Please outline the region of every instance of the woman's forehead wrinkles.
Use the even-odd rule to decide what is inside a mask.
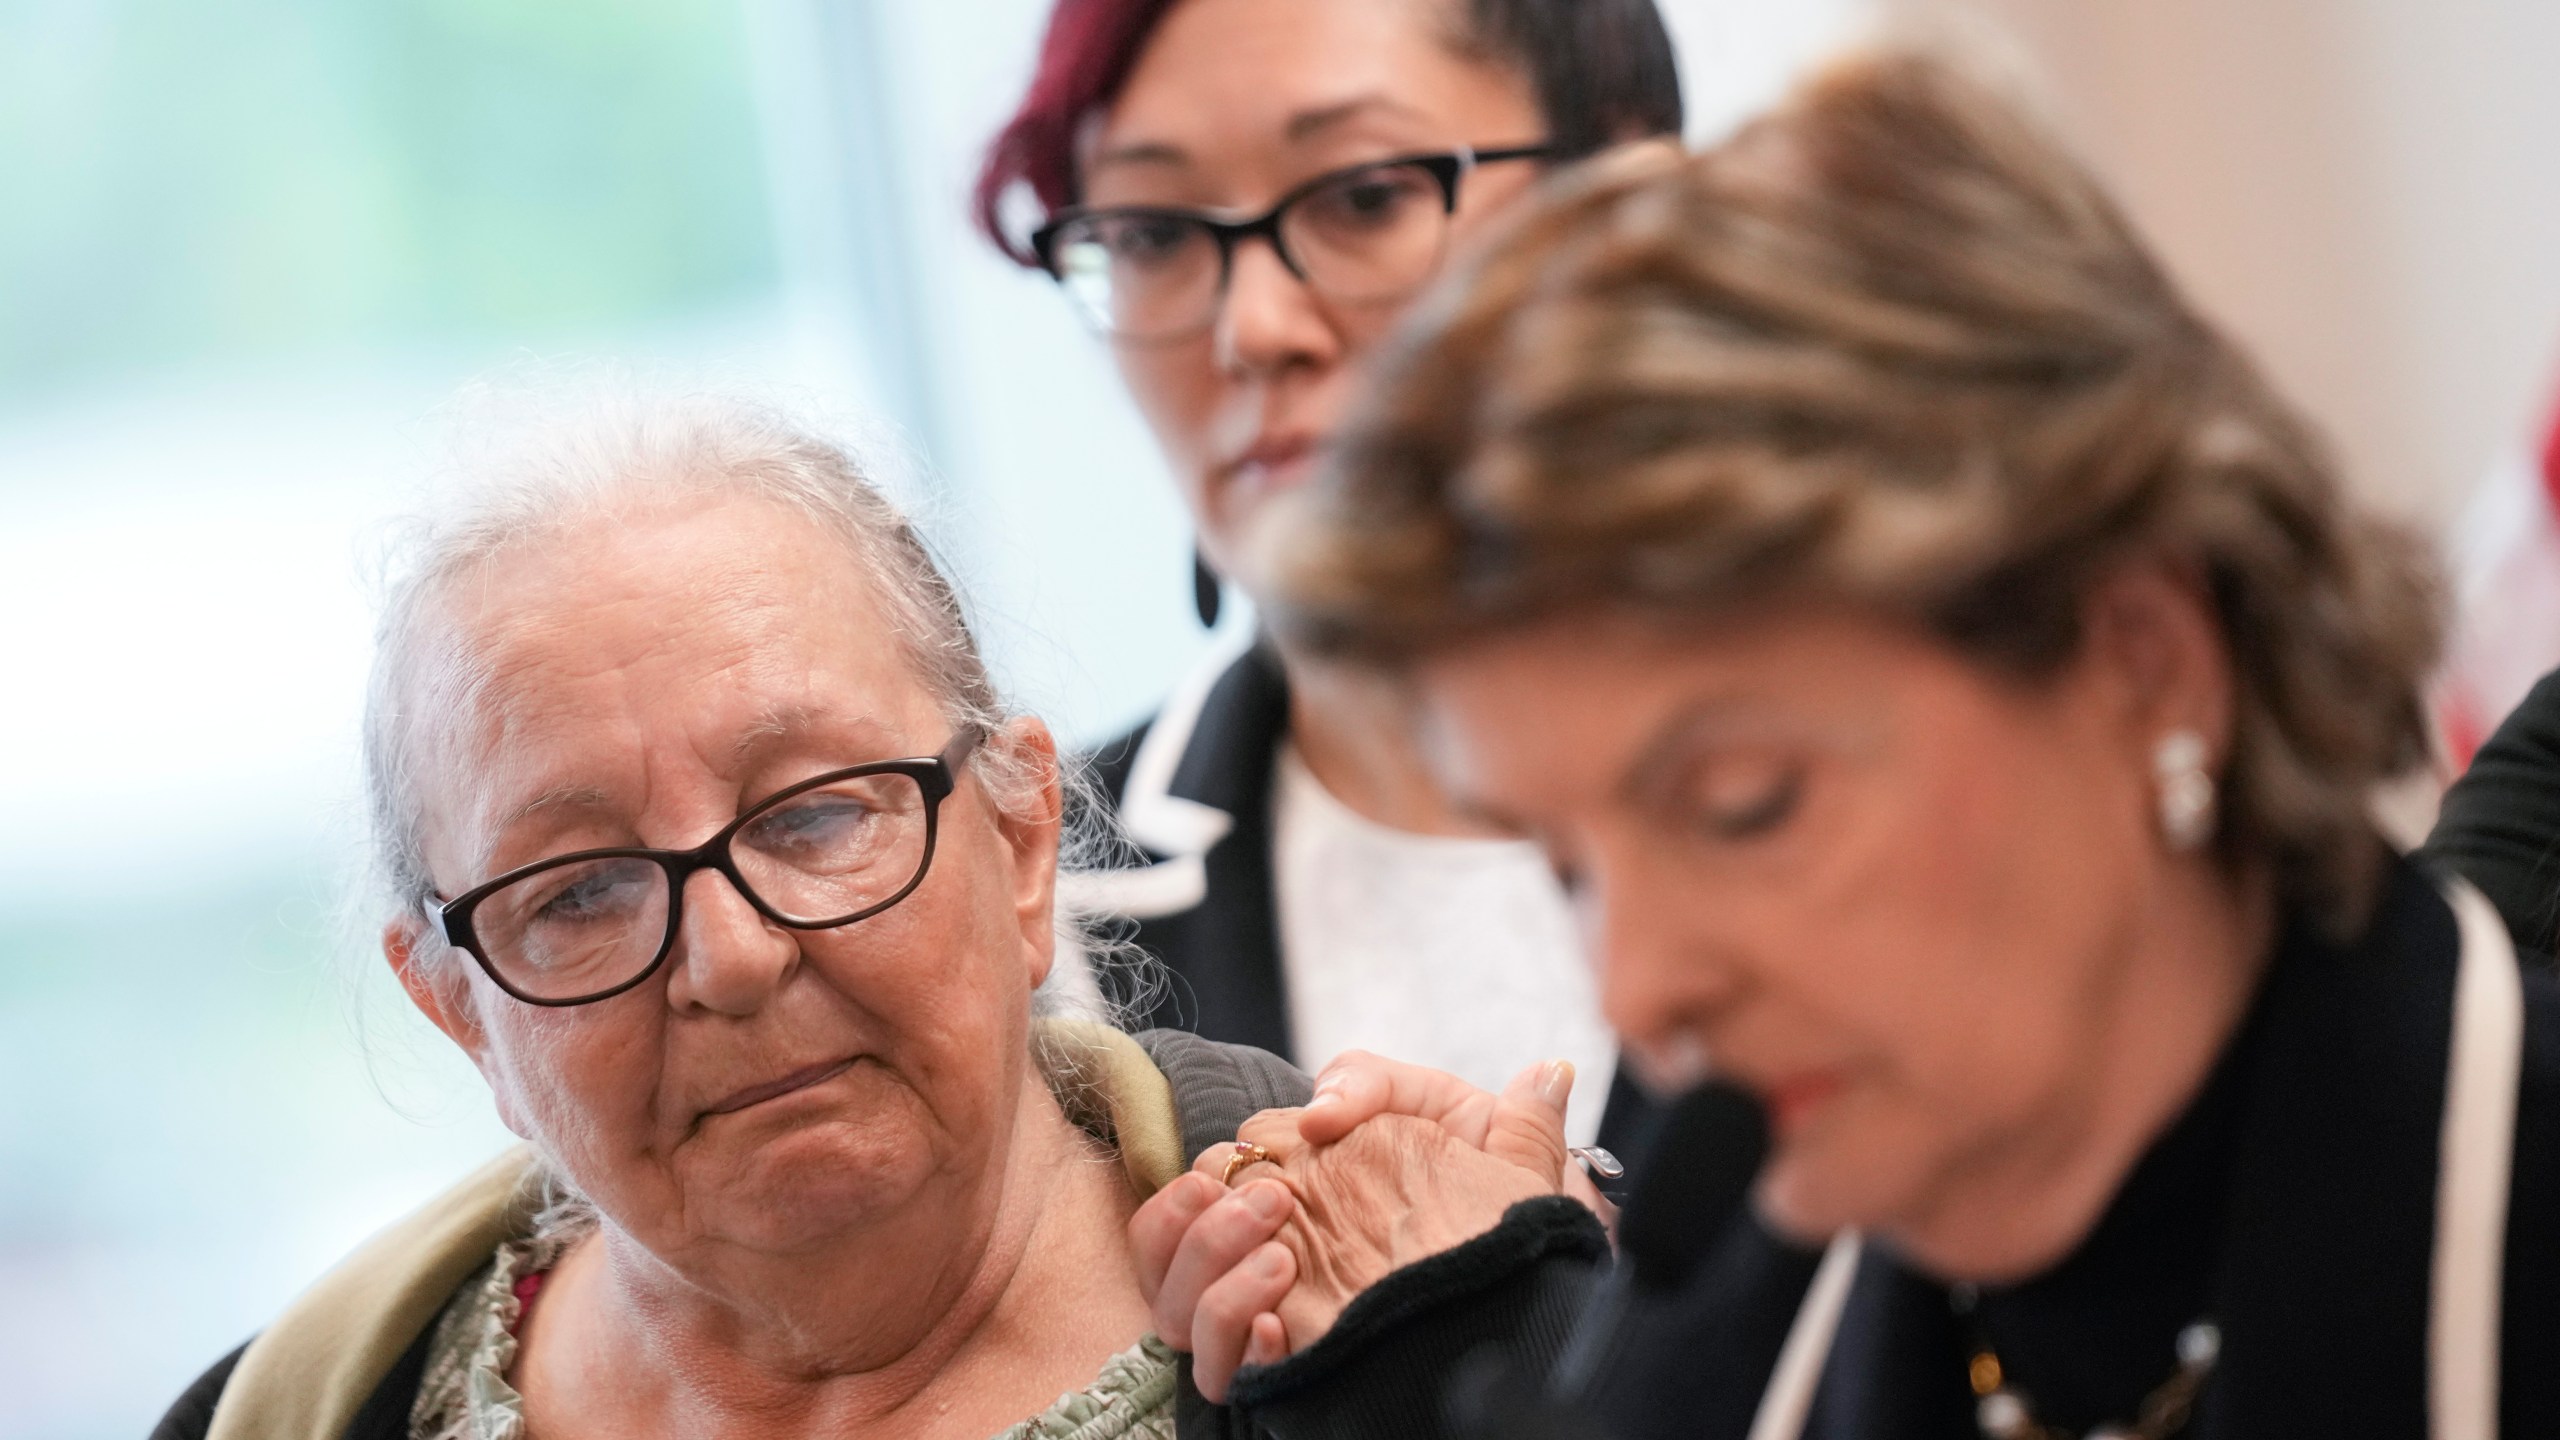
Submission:
[[[723,778],[742,776],[773,756],[795,750],[823,750],[828,765],[848,765],[906,758],[921,742],[888,719],[848,706],[831,705],[807,698],[769,701],[726,736],[705,737],[711,743],[691,745],[688,750],[713,761]],[[501,829],[563,811],[610,810],[620,804],[611,788],[572,777],[544,782],[534,795],[504,810],[498,822]],[[587,756],[582,750],[565,757],[571,767]]]
[[[731,742],[727,759],[741,769],[775,752],[806,742],[831,743],[847,751],[844,764],[908,757],[886,753],[913,743],[895,724],[860,711],[801,700],[781,700],[764,705]]]
[[[611,797],[604,789],[591,785],[571,783],[552,786],[509,810],[501,817],[498,828],[501,832],[531,820],[559,812],[604,810],[612,804]]]

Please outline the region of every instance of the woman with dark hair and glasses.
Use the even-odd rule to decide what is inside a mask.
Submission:
[[[952,591],[913,532],[840,448],[752,405],[682,401],[605,407],[589,422],[551,427],[420,529],[382,624],[366,744],[385,954],[414,1004],[471,1058],[524,1147],[370,1242],[191,1389],[156,1432],[167,1440],[492,1440],[496,1437],[911,1436],[1172,1440],[1180,1406],[1217,1428],[1150,1329],[1124,1226],[1139,1203],[1258,1107],[1304,1100],[1306,1081],[1275,1058],[1169,1031],[1131,1037],[1100,1025],[1045,1018],[1062,786],[1046,729],[1000,706]]]
[[[1223,581],[1263,596],[1240,539],[1265,502],[1309,476],[1360,384],[1361,364],[1454,249],[1552,167],[1620,142],[1678,133],[1682,108],[1669,40],[1652,0],[1059,0],[1027,96],[988,152],[977,195],[982,227],[1016,261],[1047,270],[1105,343],[1160,442],[1197,529],[1200,614],[1214,623]],[[1392,1053],[1494,1086],[1527,1062],[1562,1057],[1580,1070],[1569,1130],[1577,1144],[1622,1144],[1644,1102],[1632,1086],[1612,1083],[1616,1060],[1561,892],[1533,847],[1494,834],[1439,798],[1369,680],[1308,664],[1258,635],[1218,649],[1146,724],[1096,754],[1104,798],[1138,851],[1120,873],[1093,877],[1074,899],[1135,923],[1135,940],[1173,971],[1151,997],[1154,1021],[1287,1054],[1312,1067],[1352,1049]]]

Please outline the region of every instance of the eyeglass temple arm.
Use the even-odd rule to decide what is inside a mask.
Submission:
[[[419,907],[439,938],[449,945],[457,944],[447,912],[450,902],[430,893],[419,899]]]
[[[936,758],[956,779],[959,771],[977,747],[987,739],[990,733],[987,727],[974,723],[962,727],[951,739]]]

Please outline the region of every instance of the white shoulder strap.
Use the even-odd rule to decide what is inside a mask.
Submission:
[[[1170,793],[1169,787],[1194,734],[1199,718],[1215,685],[1253,645],[1256,634],[1248,627],[1219,638],[1179,683],[1157,715],[1133,759],[1119,812],[1122,829],[1135,841],[1160,854],[1176,858],[1203,854],[1228,833],[1234,822],[1226,812]]]
[[[1800,1440],[1845,1307],[1863,1247],[1860,1232],[1848,1231],[1835,1238],[1828,1247],[1790,1328],[1747,1440]]]
[[[2456,878],[2446,889],[2462,935],[2440,1151],[2429,1337],[2430,1433],[2434,1440],[2496,1440],[2500,1392],[2502,1280],[2523,1030],[2522,978],[2509,935],[2497,911],[2475,887]]]
[[[1252,626],[1240,626],[1219,638],[1178,684],[1156,716],[1134,756],[1117,811],[1118,831],[1136,844],[1166,858],[1140,867],[1062,870],[1057,880],[1061,911],[1073,919],[1153,919],[1193,910],[1207,898],[1204,854],[1233,829],[1233,816],[1212,806],[1170,793],[1169,787],[1193,737],[1212,689],[1256,641]]]

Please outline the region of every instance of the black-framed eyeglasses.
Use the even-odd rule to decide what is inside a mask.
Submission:
[[[634,847],[588,850],[557,856],[507,872],[448,901],[429,896],[421,908],[448,943],[469,953],[500,988],[528,1005],[563,1007],[602,1001],[643,983],[665,963],[681,926],[684,888],[697,870],[717,870],[766,919],[791,929],[818,930],[853,924],[897,905],[921,885],[935,852],[940,804],[953,792],[960,769],[985,734],[964,729],[936,756],[870,763],[813,776],[751,805],[703,845],[680,851]]]
[[[1141,342],[1171,341],[1197,335],[1213,325],[1229,284],[1236,247],[1247,238],[1265,238],[1293,276],[1328,298],[1357,304],[1397,299],[1422,287],[1440,267],[1464,177],[1483,164],[1548,158],[1550,146],[1532,145],[1399,156],[1321,174],[1292,189],[1260,216],[1235,221],[1193,209],[1136,206],[1067,210],[1030,237],[1034,251],[1096,331],[1113,339]]]

